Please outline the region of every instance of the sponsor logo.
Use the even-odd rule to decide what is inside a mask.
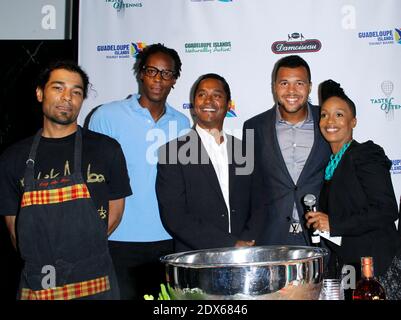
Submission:
[[[188,53],[222,53],[231,51],[231,43],[230,41],[226,41],[224,42],[203,42],[185,43],[185,52]]]
[[[229,109],[226,115],[227,118],[230,118],[237,117],[237,115],[235,111],[236,108],[235,103],[232,99],[229,104]]]
[[[275,41],[271,46],[271,50],[276,54],[299,53],[316,52],[320,50],[322,46],[321,42],[316,39],[305,39],[302,33],[295,32],[287,35],[287,41],[284,40],[280,41]]]
[[[396,160],[391,160],[392,162],[392,166],[390,170],[391,173],[394,174],[401,174],[401,159],[394,159]]]
[[[365,31],[358,32],[358,38],[363,40],[368,41],[369,45],[382,45],[393,44],[395,39],[394,38],[394,30],[390,29],[386,30],[383,30]]]
[[[132,57],[136,57],[139,53],[143,51],[143,50],[146,46],[147,45],[143,42],[135,42],[137,43],[132,42],[131,44],[130,51]]]
[[[112,7],[118,11],[124,10],[125,9],[140,8],[143,6],[142,2],[129,1],[119,0],[105,0],[106,4],[112,5]]]
[[[388,80],[384,80],[380,85],[381,90],[384,95],[384,98],[383,96],[378,98],[371,98],[370,100],[371,104],[381,107],[379,108],[384,111],[386,115],[386,119],[390,121],[394,119],[394,114],[395,110],[399,110],[401,109],[401,105],[396,103],[394,98],[392,95],[394,89],[394,85],[392,81]]]
[[[401,44],[401,28],[395,28],[395,41],[399,44]]]
[[[104,45],[97,45],[96,49],[98,53],[104,54],[107,59],[109,59],[130,58],[130,45],[128,44],[108,44]]]
[[[183,109],[188,110],[193,108],[193,105],[190,103],[184,103],[183,105]]]
[[[125,59],[133,57],[134,59],[138,53],[142,51],[146,45],[144,42],[132,42],[129,44],[123,44],[125,43],[117,44],[110,44],[98,45],[95,50],[100,54],[104,55],[106,59]]]

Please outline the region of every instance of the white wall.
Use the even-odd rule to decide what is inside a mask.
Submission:
[[[301,1],[283,0],[202,0],[124,0],[124,9],[120,0],[86,0],[80,2],[79,61],[88,73],[96,91],[91,93],[84,106],[79,119],[81,124],[91,108],[106,102],[123,98],[137,91],[137,85],[131,69],[135,60],[132,43],[150,44],[160,42],[177,50],[183,62],[182,75],[169,97],[169,102],[178,109],[189,114],[183,107],[189,100],[189,90],[196,78],[204,73],[215,72],[224,76],[230,84],[237,117],[226,118],[225,128],[231,130],[239,137],[244,120],[271,107],[273,102],[270,86],[270,77],[274,63],[284,55],[272,53],[271,45],[277,41],[288,41],[288,35],[297,33],[303,36],[301,45],[309,44],[309,40],[320,40],[321,46],[320,51],[298,53],[311,65],[313,88],[311,95],[312,102],[318,104],[317,87],[322,81],[331,78],[341,83],[348,94],[357,104],[358,125],[355,131],[355,138],[361,141],[372,139],[383,147],[390,159],[400,163],[393,166],[392,177],[398,202],[401,192],[401,65],[399,61],[401,56],[400,23],[401,0],[305,0]],[[211,43],[211,52],[190,52],[188,45],[195,43]],[[111,51],[97,51],[98,46],[127,45],[127,53]],[[388,114],[380,108],[386,105],[385,97],[393,106],[394,110]],[[214,51],[213,42],[223,42],[222,51]],[[300,38],[289,40],[292,45]]]

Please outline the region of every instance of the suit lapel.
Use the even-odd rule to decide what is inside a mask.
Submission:
[[[231,204],[231,198],[233,194],[233,189],[235,178],[235,170],[236,166],[235,159],[234,153],[235,154],[236,147],[241,147],[241,145],[236,146],[236,141],[233,136],[229,135],[226,134],[227,138],[227,153],[228,157],[229,183],[229,200]],[[238,149],[241,150],[243,149]]]
[[[224,203],[225,203],[224,197],[221,190],[217,175],[215,171],[212,163],[205,148],[199,135],[195,129],[194,130],[196,131],[198,139],[199,150],[199,161],[200,165],[199,166],[204,173],[207,179],[211,186],[214,190],[219,196]],[[206,164],[205,161],[207,157],[208,162]],[[204,159],[202,161],[202,155]]]
[[[269,146],[269,141],[272,141],[272,155],[267,154],[267,159],[269,156],[274,157],[276,162],[291,184],[293,181],[289,173],[282,154],[279,144],[277,136],[276,127],[276,106],[271,109],[272,112],[266,117],[266,123],[262,126],[263,130],[263,136],[262,134],[264,140],[262,146]],[[269,153],[269,149],[266,149],[265,152]],[[269,137],[273,137],[272,139]]]

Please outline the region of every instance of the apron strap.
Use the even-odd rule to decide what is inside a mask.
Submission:
[[[32,185],[34,178],[34,167],[37,149],[39,144],[43,129],[40,129],[35,135],[30,151],[29,156],[26,162],[26,167],[24,175],[24,186],[28,186]]]
[[[77,129],[75,137],[74,150],[74,174],[82,176],[81,175],[81,171],[82,165],[81,166],[82,158],[82,136],[81,127],[77,125]]]
[[[34,179],[34,168],[37,150],[39,145],[40,140],[42,135],[43,129],[40,129],[35,135],[30,151],[28,159],[26,162],[26,167],[24,175],[24,187],[32,186]],[[73,174],[81,176],[82,160],[82,131],[80,126],[77,126],[77,130],[75,135],[74,148],[74,170]]]

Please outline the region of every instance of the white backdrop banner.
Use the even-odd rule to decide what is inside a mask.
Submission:
[[[400,62],[401,52],[401,0],[305,0],[299,1],[285,0],[86,0],[80,2],[79,33],[79,62],[88,73],[93,87],[82,109],[79,120],[81,124],[92,108],[103,103],[124,98],[137,91],[138,86],[132,69],[137,52],[147,45],[159,42],[178,51],[183,64],[182,73],[168,99],[169,103],[189,116],[189,94],[191,86],[200,75],[211,72],[217,73],[225,77],[230,85],[233,99],[232,109],[225,122],[225,129],[240,138],[243,121],[270,108],[274,103],[271,88],[271,73],[275,62],[287,54],[299,54],[308,62],[311,68],[313,86],[311,97],[312,103],[318,104],[318,85],[323,81],[330,78],[341,83],[346,92],[356,104],[358,123],[354,136],[359,141],[372,140],[382,146],[393,163],[391,171],[394,186],[398,202],[401,194],[401,66]]]

